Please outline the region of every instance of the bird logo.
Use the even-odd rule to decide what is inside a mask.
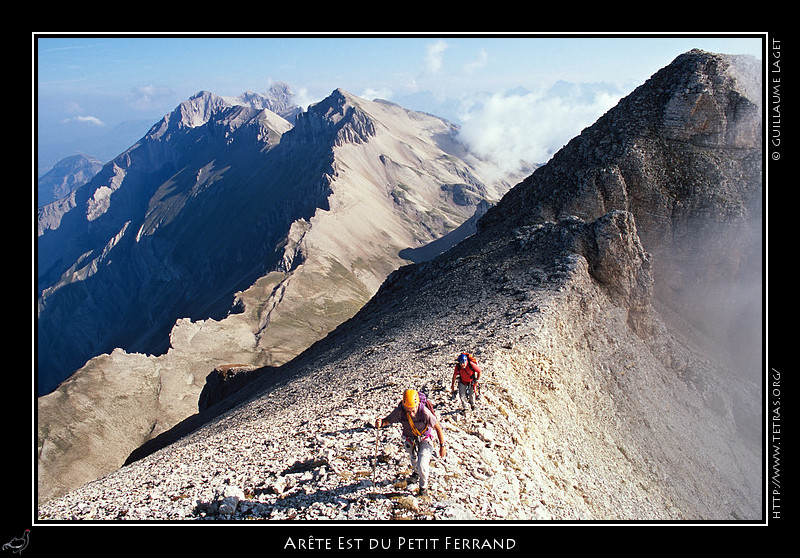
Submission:
[[[22,537],[16,537],[11,540],[3,545],[3,550],[10,550],[15,553],[20,554],[27,546],[29,542],[29,538],[30,530],[26,529]]]

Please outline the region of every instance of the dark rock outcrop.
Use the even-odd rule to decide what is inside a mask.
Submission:
[[[206,382],[199,396],[198,403],[198,410],[202,412],[230,396],[247,384],[248,375],[258,367],[250,365],[233,365],[224,365],[216,367],[206,378]]]

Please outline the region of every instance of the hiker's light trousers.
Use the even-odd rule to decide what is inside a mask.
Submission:
[[[420,488],[427,488],[430,474],[430,461],[432,457],[434,449],[431,438],[425,438],[417,444],[406,442],[406,449],[409,455],[412,466],[419,476]]]
[[[462,409],[466,409],[468,405],[471,409],[475,410],[475,395],[474,390],[472,384],[466,384],[459,381],[458,384],[458,391]]]

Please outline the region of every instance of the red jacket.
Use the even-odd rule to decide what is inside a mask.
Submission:
[[[468,361],[466,366],[462,368],[459,364],[456,364],[454,370],[453,379],[454,381],[457,376],[462,383],[470,383],[474,380],[478,380],[481,373],[481,368],[476,362]]]

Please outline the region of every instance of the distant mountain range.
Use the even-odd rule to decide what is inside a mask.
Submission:
[[[429,258],[474,230],[473,214],[498,200],[523,174],[498,177],[497,169],[474,155],[456,140],[457,128],[447,121],[386,102],[368,101],[338,90],[300,114],[281,94],[276,97],[248,94],[232,100],[204,91],[184,102],[150,129],[141,140],[102,168],[90,181],[68,196],[39,209],[37,257],[38,305],[37,334],[37,395],[50,393],[65,380],[103,394],[87,416],[63,401],[53,416],[40,408],[39,426],[45,431],[104,416],[110,405],[118,416],[128,412],[114,397],[129,393],[130,412],[146,420],[141,430],[126,427],[124,435],[107,426],[104,435],[126,440],[116,452],[108,443],[103,458],[118,466],[135,447],[197,411],[199,396],[213,368],[224,365],[276,366],[286,362],[356,313],[394,269],[411,261]],[[103,370],[109,358],[127,363],[111,388],[107,369],[89,382],[94,370]],[[294,125],[268,107],[296,119]],[[452,239],[432,245],[450,234]]]
[[[295,127],[267,106],[294,117],[298,108],[287,105],[285,94],[276,99],[253,94],[230,100],[205,92],[187,100],[155,126],[136,144],[104,167],[91,181],[68,197],[39,209],[37,272],[39,299],[38,330],[39,394],[48,392],[91,357],[118,348],[150,354],[164,353],[169,345],[169,333],[178,319],[222,318],[235,307],[234,296],[270,272],[290,272],[309,256],[312,239],[345,269],[336,271],[328,261],[318,272],[342,274],[342,281],[352,281],[351,294],[334,297],[341,310],[306,309],[313,314],[323,313],[326,325],[312,325],[319,335],[358,308],[401,261],[397,253],[435,240],[470,218],[480,200],[496,201],[511,185],[510,180],[492,183],[481,177],[483,164],[454,141],[454,130],[449,123],[387,103],[368,102],[338,91],[300,116]],[[259,355],[257,361],[284,362],[286,356]],[[337,224],[329,232],[316,232],[334,218]],[[273,322],[279,313],[274,307],[268,315]]]
[[[83,154],[76,154],[63,159],[51,168],[48,172],[38,179],[36,197],[37,207],[41,207],[67,196],[89,181],[101,170],[103,163],[99,160]]]

